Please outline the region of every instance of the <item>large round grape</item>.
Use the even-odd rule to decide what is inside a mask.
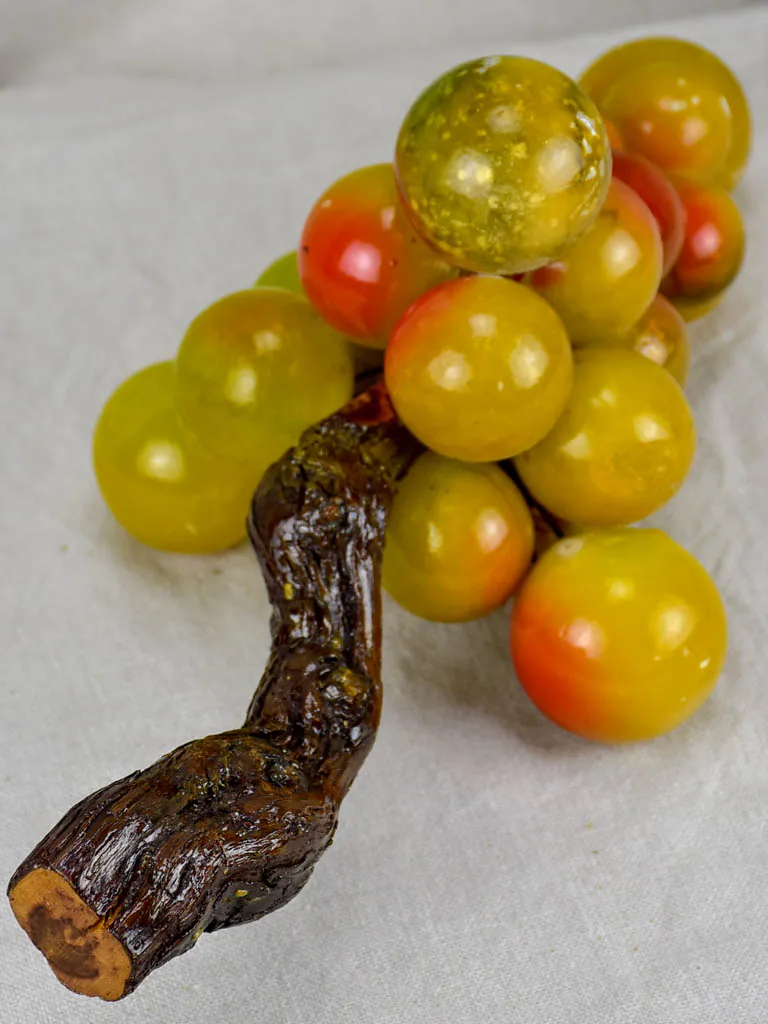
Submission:
[[[586,70],[579,81],[584,89],[621,132],[626,147],[646,156],[667,171],[733,188],[744,172],[751,148],[751,120],[747,100],[739,82],[727,66],[713,53],[694,43],[677,38],[649,37],[624,44],[606,52]]]
[[[226,549],[244,539],[251,496],[274,453],[256,454],[250,464],[233,463],[207,453],[184,429],[175,410],[173,396],[174,370],[170,361],[146,368],[124,382],[106,402],[95,430],[93,445],[94,469],[103,498],[118,521],[133,537],[154,548],[185,553],[203,553]]]
[[[530,565],[534,546],[534,527],[529,509],[516,486],[497,465],[461,463],[430,452],[419,457],[402,483],[395,498],[388,523],[383,568],[383,584],[392,597],[413,614],[432,621],[461,622],[478,618],[501,606],[511,596]]]
[[[556,258],[589,226],[603,202],[610,178],[611,151],[603,123],[595,105],[571,79],[548,65],[522,57],[502,56],[476,60],[456,67],[436,80],[417,100],[405,118],[397,141],[396,170],[406,211],[425,238],[458,266],[471,271],[510,275],[538,267]]]
[[[511,650],[518,678],[538,709],[563,728],[591,740],[618,743],[649,739],[672,730],[694,713],[710,695],[722,670],[727,648],[727,621],[722,601],[711,578],[694,558],[659,530],[614,529],[597,531],[559,541],[540,559],[524,583],[514,605],[511,629]]]
[[[606,200],[596,220],[562,258],[529,274],[527,282],[551,304],[561,317],[574,345],[610,342],[627,334],[649,307],[661,283],[663,260],[663,249],[657,221],[644,201],[630,188],[618,180],[613,180]]]
[[[657,510],[677,492],[688,475],[695,453],[695,430],[692,413],[681,388],[666,370],[634,351],[595,348],[577,351],[573,388],[562,415],[543,441],[514,460],[520,475],[534,497],[559,518],[571,523],[593,526],[625,525],[642,519]]]
[[[379,164],[358,169],[335,183],[318,199],[304,226],[299,254],[299,265],[304,289],[311,302],[327,321],[348,336],[374,348],[385,348],[397,322],[413,301],[429,289],[455,276],[457,271],[421,239],[401,208],[392,164]]]
[[[400,322],[386,352],[385,379],[396,409],[405,424],[426,446],[444,455],[467,461],[495,461],[509,457],[533,446],[551,429],[563,409],[571,387],[573,372],[572,351],[563,324],[546,302],[525,286],[500,277],[463,277],[432,290],[415,303]]]
[[[353,388],[353,361],[347,342],[324,322],[305,297],[285,289],[257,288],[230,295],[209,307],[191,324],[181,344],[176,363],[176,402],[186,425],[208,449],[225,457],[248,462],[267,450],[276,458],[297,439],[305,428],[335,411],[350,398]]]

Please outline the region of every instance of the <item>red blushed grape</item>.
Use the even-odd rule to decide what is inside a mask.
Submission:
[[[426,446],[447,456],[468,461],[490,462],[509,457],[533,445],[551,429],[564,406],[572,384],[572,352],[563,324],[548,304],[527,287],[500,277],[465,277],[433,289],[414,304],[400,322],[386,352],[385,379],[396,408],[404,423]]]
[[[644,158],[634,155],[613,151],[613,176],[634,190],[646,204],[656,219],[660,231],[663,250],[662,274],[668,273],[679,256],[684,241],[684,212],[682,203],[671,181],[660,169]]]
[[[384,586],[394,599],[413,614],[432,621],[457,622],[479,618],[506,603],[531,563],[534,543],[534,528],[529,510],[517,487],[496,464],[461,463],[429,452],[418,459],[402,483],[395,498],[388,525],[383,568]]]
[[[299,268],[305,292],[313,305],[328,322],[346,335],[374,348],[385,348],[396,323],[413,301],[430,288],[454,276],[457,272],[422,241],[402,210],[391,164],[381,164],[360,169],[339,180],[322,195],[311,212],[304,227],[299,253]]]
[[[674,729],[695,712],[710,695],[722,670],[727,648],[727,623],[722,601],[712,580],[696,560],[659,530],[615,529],[589,532],[557,542],[535,565],[516,598],[511,621],[511,651],[518,678],[534,704],[557,725],[587,739],[611,743],[647,740]]]
[[[671,299],[700,304],[707,303],[721,295],[737,276],[743,260],[745,248],[745,235],[743,222],[738,208],[726,190],[680,180],[676,184],[684,209],[684,239],[681,252],[671,272],[663,282],[662,291]]]

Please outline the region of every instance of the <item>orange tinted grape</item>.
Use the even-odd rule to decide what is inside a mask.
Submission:
[[[514,604],[511,628],[511,650],[518,677],[529,696],[542,712],[561,727],[587,739],[615,743],[650,739],[675,728],[693,714],[710,695],[722,670],[727,646],[727,622],[722,602],[712,579],[695,559],[659,530],[612,529],[571,537],[556,544],[534,565]]]
[[[686,384],[690,363],[690,340],[685,321],[676,308],[663,296],[659,294],[635,327],[615,347],[629,348],[650,359],[668,371],[682,387]]]
[[[675,38],[652,37],[633,41],[610,50],[590,66],[580,79],[581,85],[624,136],[625,146],[647,156],[665,170],[733,188],[744,172],[751,148],[751,119],[745,95],[736,77],[716,55],[694,43]]]
[[[563,409],[572,381],[572,356],[568,338],[559,318],[541,298],[524,286],[499,277],[466,277],[440,286],[418,300],[398,325],[386,353],[385,379],[396,408],[407,427],[427,446],[444,455],[468,461],[496,461],[527,449],[547,433]]]
[[[466,621],[483,616],[504,603],[512,594],[532,560],[534,537],[532,517],[518,489],[496,465],[462,463],[428,452],[416,461],[395,497],[387,530],[383,574],[385,588],[403,607],[422,618],[444,622]]]

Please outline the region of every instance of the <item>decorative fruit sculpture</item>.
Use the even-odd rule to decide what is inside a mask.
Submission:
[[[744,225],[728,193],[745,169],[750,143],[749,111],[737,80],[714,54],[679,39],[628,42],[597,60],[577,85],[559,71],[527,58],[504,56],[473,61],[446,72],[414,102],[399,132],[394,163],[359,169],[326,190],[309,213],[298,249],[267,268],[254,287],[217,301],[190,325],[175,359],[133,375],[108,401],[95,429],[93,466],[106,503],[124,528],[148,546],[175,551],[213,551],[235,544],[248,528],[273,608],[271,657],[242,727],[194,741],[78,803],[21,864],[8,887],[13,912],[63,984],[77,992],[113,1001],[131,992],[153,971],[212,931],[257,919],[298,894],[335,832],[340,805],[375,739],[381,711],[381,580],[399,603],[423,618],[456,623],[492,612],[512,598],[511,652],[520,683],[545,716],[579,736],[610,743],[649,739],[678,726],[706,700],[721,673],[726,651],[726,617],[716,586],[699,563],[659,530],[627,526],[656,511],[680,489],[692,465],[696,437],[691,409],[681,387],[696,352],[683,323],[723,300],[744,256]]]

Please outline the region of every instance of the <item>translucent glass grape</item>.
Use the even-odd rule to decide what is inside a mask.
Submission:
[[[611,158],[608,138],[596,107],[573,81],[550,66],[521,57],[501,56],[472,61],[445,73],[420,96],[405,118],[397,143],[396,170],[405,208],[422,235],[457,265],[472,271],[510,275],[540,266],[556,258],[589,226],[603,202],[610,177]]]

